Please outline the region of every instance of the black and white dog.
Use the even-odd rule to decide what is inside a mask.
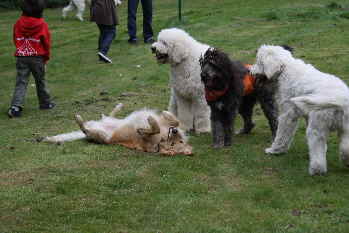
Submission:
[[[239,61],[230,59],[226,53],[214,48],[209,48],[200,60],[201,70],[201,78],[205,88],[205,94],[206,100],[211,109],[211,121],[213,141],[213,147],[218,148],[225,146],[230,146],[232,142],[232,133],[234,129],[234,121],[237,111],[242,116],[244,123],[244,127],[238,132],[244,134],[248,134],[254,126],[252,119],[253,112],[253,108],[257,101],[260,102],[263,111],[269,123],[273,139],[277,129],[277,108],[273,98],[274,89],[276,84],[262,77],[257,77],[249,75],[249,65],[245,65]]]

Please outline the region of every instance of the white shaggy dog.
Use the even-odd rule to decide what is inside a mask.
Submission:
[[[340,153],[343,163],[349,167],[349,90],[346,84],[336,76],[321,72],[309,64],[305,64],[302,60],[294,58],[290,52],[278,46],[263,45],[258,49],[256,63],[251,68],[251,74],[263,74],[270,79],[275,78],[278,82],[278,87],[276,98],[279,108],[278,127],[275,139],[270,148],[266,148],[266,153],[276,154],[287,151],[291,143],[293,137],[296,131],[298,118],[303,117],[307,120],[307,128],[306,133],[310,156],[309,173],[311,175],[327,173],[326,151],[327,153],[327,138],[330,131],[336,130],[340,137]]]
[[[77,12],[76,17],[81,21],[83,21],[83,12],[84,14],[86,4],[89,5],[91,5],[91,1],[94,1],[92,0],[70,0],[68,5],[62,9],[62,15],[63,19],[65,19],[68,13],[73,10],[77,8]],[[115,5],[119,5],[121,4],[121,0],[115,0]]]
[[[210,123],[210,110],[205,99],[204,92],[204,87],[200,76],[201,70],[199,62],[200,57],[205,53],[209,46],[201,43],[197,41],[184,31],[176,28],[163,29],[159,34],[156,42],[152,44],[152,50],[156,55],[157,61],[162,64],[168,63],[171,67],[170,78],[171,95],[168,110],[172,113],[181,121],[181,128],[187,131],[194,131],[198,133],[210,132],[211,128]]]

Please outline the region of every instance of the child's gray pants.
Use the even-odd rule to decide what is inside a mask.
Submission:
[[[33,56],[31,57],[16,57],[16,67],[17,71],[16,84],[11,104],[13,106],[18,106],[23,107],[24,101],[29,80],[30,72],[34,76],[36,86],[36,90],[39,102],[40,107],[48,105],[51,101],[51,98],[46,86],[45,75],[45,65],[42,57],[38,56]]]

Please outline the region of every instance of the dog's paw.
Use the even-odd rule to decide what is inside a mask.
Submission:
[[[235,134],[240,135],[245,134],[249,134],[255,126],[254,122],[253,124],[252,122],[251,124],[235,132]]]
[[[123,107],[124,106],[123,103],[118,103],[114,108],[118,110],[121,110]]]
[[[205,135],[208,134],[206,135],[210,134],[210,131],[198,131],[196,130],[195,132],[191,132],[192,135],[195,136]]]
[[[199,135],[202,134],[211,133],[211,127],[203,127],[195,129],[195,133]]]
[[[45,137],[39,136],[40,137],[36,137],[35,140],[37,142],[42,142],[47,141],[47,138],[49,137]]]
[[[318,165],[317,166],[313,165],[309,167],[309,173],[311,176],[318,175],[324,175],[328,172],[327,171],[326,167]]]
[[[266,148],[265,151],[266,154],[277,154],[282,153],[276,150],[271,147],[268,148]]]
[[[81,124],[83,124],[83,118],[80,116],[82,115],[76,114],[75,117],[76,122],[80,125]]]

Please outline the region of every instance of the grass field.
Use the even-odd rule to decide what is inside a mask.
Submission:
[[[47,68],[48,85],[58,107],[48,111],[39,111],[33,79],[29,85],[23,117],[9,120],[5,114],[10,102],[15,81],[14,48],[12,42],[12,25],[21,13],[17,11],[0,11],[0,225],[0,233],[25,232],[78,232],[155,233],[184,232],[219,233],[223,232],[250,233],[279,233],[283,232],[304,233],[349,233],[349,172],[338,159],[338,143],[336,135],[331,135],[328,145],[328,175],[312,177],[308,176],[308,153],[305,137],[305,125],[302,121],[290,151],[282,156],[271,157],[264,154],[264,149],[270,145],[270,133],[266,121],[259,108],[254,112],[257,125],[250,136],[236,136],[232,147],[220,150],[211,149],[211,135],[191,136],[190,141],[194,148],[195,157],[167,157],[129,150],[119,146],[98,145],[81,141],[70,142],[59,146],[36,142],[36,138],[78,129],[73,119],[74,114],[79,113],[86,119],[96,119],[103,113],[108,113],[116,103],[123,102],[125,107],[124,115],[144,106],[160,109],[166,109],[169,97],[168,78],[169,66],[157,64],[148,45],[141,43],[133,47],[127,43],[126,14],[126,2],[119,9],[121,23],[118,27],[118,34],[109,54],[114,64],[101,64],[97,62],[96,50],[98,33],[96,25],[87,21],[82,23],[74,19],[73,14],[65,21],[60,20],[61,9],[46,9],[45,16],[51,30],[53,43],[52,58]],[[176,0],[154,0],[154,29],[156,34],[163,28],[180,27],[202,42],[221,48],[235,58],[253,64],[256,50],[261,44],[288,44],[295,48],[295,55],[314,65],[322,71],[335,74],[349,83],[349,37],[348,0],[335,1],[323,0],[312,1],[302,0],[285,1],[275,0],[184,0],[183,22],[177,21]],[[141,30],[141,13],[138,22]],[[237,128],[242,124],[238,119]]]

